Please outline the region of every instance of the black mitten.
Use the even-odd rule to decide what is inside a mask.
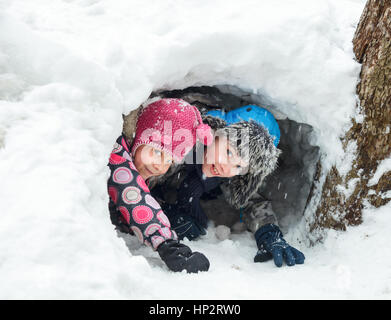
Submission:
[[[157,250],[161,258],[166,264],[169,269],[175,272],[180,272],[185,270],[189,273],[196,273],[199,271],[208,271],[210,264],[208,260],[202,253],[196,252],[192,252],[190,248],[186,245],[182,244],[175,240],[167,240],[160,245]]]

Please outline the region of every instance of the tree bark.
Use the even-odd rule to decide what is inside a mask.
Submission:
[[[391,189],[391,171],[384,173],[376,184],[370,186],[368,183],[375,173],[379,163],[384,159],[390,157],[391,149],[391,32],[391,0],[368,0],[363,12],[353,40],[354,51],[356,58],[362,65],[357,92],[359,103],[357,107],[364,120],[359,122],[353,119],[351,128],[342,140],[345,151],[350,143],[355,143],[357,147],[351,170],[343,176],[335,166],[328,172],[322,191],[322,196],[314,220],[310,226],[311,230],[329,228],[345,230],[348,225],[356,225],[362,223],[362,210],[366,202],[376,207],[384,205],[390,201],[390,195],[385,193]],[[348,197],[341,189],[354,186],[354,190]]]

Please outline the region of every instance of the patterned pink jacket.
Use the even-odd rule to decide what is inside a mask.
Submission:
[[[170,222],[162,210],[158,202],[153,198],[145,181],[138,172],[133,162],[130,151],[130,147],[125,137],[121,135],[116,141],[114,148],[110,156],[108,165],[111,171],[110,177],[108,180],[108,191],[110,199],[109,206],[112,223],[116,225],[120,231],[125,232],[134,233],[140,241],[156,250],[159,245],[165,241],[171,239],[178,239],[175,231],[171,230]]]

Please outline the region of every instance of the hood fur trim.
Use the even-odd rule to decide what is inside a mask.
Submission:
[[[130,146],[132,146],[134,138],[136,133],[137,121],[140,114],[144,106],[142,105],[136,109],[132,110],[127,116],[123,115],[123,133],[127,139]]]

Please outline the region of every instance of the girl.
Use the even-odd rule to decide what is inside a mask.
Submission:
[[[209,261],[203,254],[191,251],[190,248],[178,242],[178,238],[175,231],[171,230],[170,222],[158,203],[150,193],[148,186],[148,182],[151,177],[162,175],[167,171],[173,161],[180,162],[188,151],[192,149],[196,142],[197,137],[205,143],[212,140],[210,127],[202,123],[201,115],[195,107],[180,99],[160,99],[140,108],[132,114],[134,131],[128,135],[123,134],[117,139],[110,157],[108,165],[112,173],[108,179],[109,207],[111,220],[120,232],[135,234],[139,240],[157,251],[170,270],[192,272],[205,271],[209,270]]]

